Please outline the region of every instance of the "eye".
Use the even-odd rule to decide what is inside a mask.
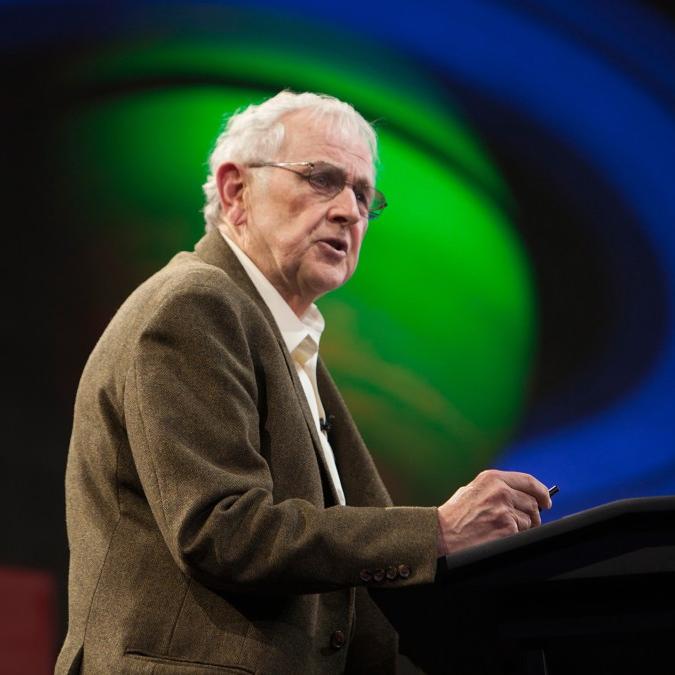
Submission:
[[[320,163],[314,167],[311,173],[309,174],[308,179],[313,188],[319,192],[329,197],[332,197],[342,191],[345,185],[345,176],[343,171],[339,168],[326,163]]]
[[[339,169],[332,167],[321,166],[323,167],[316,167],[310,174],[308,178],[311,185],[320,192],[330,193],[338,192],[344,184],[344,180]]]
[[[315,170],[309,175],[309,179],[312,186],[320,190],[325,190],[332,186],[331,178],[329,174],[326,170]]]
[[[357,201],[367,207],[369,207],[371,203],[373,195],[372,190],[369,186],[366,186],[356,184],[353,189]]]

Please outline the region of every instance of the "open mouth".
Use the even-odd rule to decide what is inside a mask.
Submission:
[[[348,245],[346,241],[338,238],[326,238],[319,241],[329,246],[333,249],[340,252],[347,253]]]

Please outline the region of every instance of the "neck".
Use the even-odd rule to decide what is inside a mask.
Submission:
[[[247,243],[243,238],[239,236],[235,229],[225,224],[218,225],[218,230],[237,246],[253,263],[278,292],[294,313],[301,319],[313,302],[300,294],[292,291],[287,284],[283,284],[283,278],[280,279],[271,274],[263,260],[260,260],[250,248],[245,244]]]
[[[280,290],[280,293],[284,299],[291,308],[296,315],[300,318],[307,312],[312,303],[297,297],[286,297]]]

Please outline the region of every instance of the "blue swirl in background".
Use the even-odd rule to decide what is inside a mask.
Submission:
[[[173,6],[192,13],[209,4],[234,5],[312,20],[404,50],[447,85],[447,95],[464,110],[497,158],[503,153],[507,181],[520,153],[527,158],[532,197],[549,192],[536,211],[544,220],[547,206],[556,208],[546,183],[564,188],[559,197],[571,214],[568,230],[593,239],[596,268],[610,312],[594,328],[592,312],[571,331],[599,330],[604,335],[593,359],[570,373],[563,385],[552,382],[546,395],[538,395],[536,387],[521,431],[496,461],[500,467],[532,472],[545,482],[560,485],[554,517],[614,499],[675,492],[675,344],[671,320],[675,295],[675,33],[673,23],[653,8],[631,2],[455,0],[451,2],[317,3],[306,0],[256,1],[241,3],[195,3]],[[33,42],[74,39],[92,28],[79,22],[81,4],[2,2],[0,6],[7,21],[0,33],[4,49],[25,48]],[[117,3],[99,13],[98,34],[121,32],[145,3]],[[556,264],[556,252],[547,248],[534,227],[522,235],[532,237],[531,254],[544,274]],[[595,292],[593,279],[574,280],[574,245],[567,254],[570,287]],[[524,212],[530,210],[526,179],[515,194]],[[539,301],[546,307],[549,297],[543,288]],[[44,11],[51,20],[38,20]]]
[[[342,3],[338,12],[323,3],[297,1],[280,3],[268,2],[259,5],[317,17],[352,30],[368,30],[374,38],[397,44],[458,85],[481,93],[483,97],[517,110],[532,123],[568,146],[601,176],[636,218],[641,234],[655,254],[648,263],[657,265],[666,293],[652,310],[661,314],[663,335],[658,353],[648,354],[650,362],[631,389],[620,393],[605,408],[514,442],[497,461],[501,467],[532,472],[549,484],[558,483],[562,489],[556,500],[555,516],[618,498],[675,492],[675,434],[673,392],[675,380],[675,347],[670,319],[673,313],[675,254],[675,120],[672,109],[675,98],[675,52],[672,26],[659,21],[655,14],[631,3],[547,2],[532,3],[476,1],[397,3],[387,8],[353,2]],[[618,254],[613,248],[612,223],[600,219],[597,224],[613,257]],[[634,353],[617,351],[609,370],[629,367]],[[598,376],[592,370],[574,384],[582,392]],[[556,157],[542,157],[542,169]],[[629,260],[632,251],[624,250],[619,255]],[[650,305],[651,298],[637,300]],[[630,347],[640,350],[639,341]]]

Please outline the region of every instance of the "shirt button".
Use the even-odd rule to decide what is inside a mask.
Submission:
[[[362,569],[359,576],[362,581],[366,582],[370,582],[372,579],[372,574],[370,570],[366,569]]]
[[[385,577],[385,570],[381,568],[379,568],[374,570],[373,575],[373,580],[376,582],[381,582]]]
[[[331,647],[336,650],[342,648],[345,644],[346,640],[344,632],[341,630],[337,630],[332,633],[330,641]]]
[[[403,579],[407,579],[410,575],[411,574],[411,570],[409,566],[405,564],[400,564],[398,567],[398,572],[399,576]]]
[[[388,566],[386,569],[385,575],[387,579],[391,581],[396,579],[398,575],[398,571],[396,567],[392,566]]]

